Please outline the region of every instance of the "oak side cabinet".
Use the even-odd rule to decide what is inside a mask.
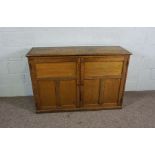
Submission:
[[[122,106],[123,96],[125,85],[129,60],[131,53],[124,49],[118,46],[80,46],[76,47],[44,47],[32,48],[30,52],[26,55],[28,58],[33,90],[37,112],[46,112],[65,111],[88,110],[111,109],[121,108]]]

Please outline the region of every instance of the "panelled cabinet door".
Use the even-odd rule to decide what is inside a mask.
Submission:
[[[63,60],[55,59],[47,59],[43,58],[41,59],[36,61],[35,65],[36,71],[36,76],[38,89],[39,99],[38,106],[40,110],[47,110],[51,109],[55,110],[68,109],[74,109],[77,107],[78,101],[78,92],[79,90],[77,84],[78,77],[77,72],[77,58],[70,59],[66,58],[63,58]]]
[[[94,58],[87,58],[89,57],[82,59],[82,69],[81,67],[82,73],[82,78],[81,78],[83,85],[81,88],[83,97],[82,102],[84,107],[104,107],[117,106],[118,102],[119,92],[119,88],[122,75],[123,66],[123,62],[124,58],[122,57],[118,57]]]

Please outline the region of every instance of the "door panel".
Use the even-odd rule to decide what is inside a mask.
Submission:
[[[84,76],[87,77],[93,77],[93,76],[97,77],[113,75],[121,75],[122,73],[123,62],[119,61],[121,62],[85,62],[85,71]]]
[[[77,91],[76,80],[69,80],[71,81],[67,80],[63,80],[65,81],[60,81],[60,93],[59,91],[60,95],[59,94],[60,98],[60,101],[61,107],[76,107],[77,97]]]
[[[119,89],[120,83],[120,79],[108,79],[104,80],[103,84],[102,88],[103,86],[103,95],[104,93],[102,101],[105,102],[102,104],[117,104],[118,100]]]
[[[40,109],[43,109],[56,108],[56,98],[55,85],[54,81],[46,80],[38,80],[39,94],[40,99],[39,106]]]
[[[36,64],[36,66],[37,78],[52,77],[76,77],[76,62],[50,62],[46,63],[40,63]]]
[[[99,96],[99,80],[97,79],[93,80],[84,80],[83,93],[83,105],[86,106],[99,106],[98,102]]]

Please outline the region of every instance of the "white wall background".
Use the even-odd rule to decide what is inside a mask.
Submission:
[[[138,91],[141,90],[155,90],[155,28],[0,28],[0,96],[23,96],[32,95],[32,91],[31,84],[28,67],[27,59],[25,58],[25,54],[29,51],[31,47],[59,46],[82,45],[120,45],[128,50],[134,54],[131,57],[131,58],[127,80],[126,89],[131,91],[134,90]]]

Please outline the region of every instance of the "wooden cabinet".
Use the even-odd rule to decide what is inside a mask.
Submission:
[[[124,49],[120,47],[114,46],[108,47],[100,46],[96,47],[91,46],[87,47],[70,47],[32,48],[30,52],[27,55],[29,63],[34,95],[35,99],[37,112],[67,111],[72,110],[87,110],[121,108],[126,78],[129,59],[131,53]]]

